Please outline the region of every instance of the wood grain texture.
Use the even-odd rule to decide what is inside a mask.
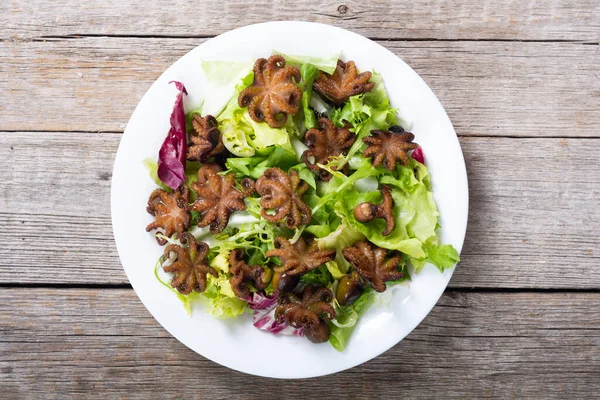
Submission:
[[[461,142],[468,169],[470,190],[470,210],[468,230],[462,260],[451,282],[451,287],[570,288],[600,288],[600,277],[597,273],[600,251],[600,176],[592,171],[600,171],[600,141],[596,139],[548,139],[462,138]],[[101,133],[54,133],[19,132],[0,135],[0,174],[3,178],[3,189],[0,193],[0,240],[0,283],[14,282],[17,270],[19,283],[78,283],[119,284],[127,281],[115,250],[110,221],[110,179],[113,159],[121,134]]]
[[[544,40],[589,40],[597,42],[600,36],[600,4],[594,0],[580,0],[570,1],[552,0],[530,1],[526,0],[492,1],[481,2],[476,0],[432,0],[376,0],[370,1],[348,0],[331,1],[303,0],[285,0],[281,1],[255,0],[242,3],[234,0],[207,0],[200,2],[190,2],[183,0],[128,1],[114,0],[96,2],[64,0],[44,1],[9,0],[1,3],[0,13],[3,17],[2,38],[77,35],[206,36],[219,34],[225,31],[249,24],[274,20],[303,20],[326,23],[352,30],[369,37],[382,38],[473,39]]]
[[[326,393],[336,398],[491,398],[585,398],[600,390],[600,359],[598,353],[600,342],[600,294],[555,294],[511,293],[507,294],[451,293],[445,295],[424,322],[403,341],[381,356],[358,367],[339,374],[308,380],[284,381],[255,377],[229,370],[199,356],[170,336],[149,314],[132,290],[91,290],[19,289],[0,289],[0,348],[5,356],[0,359],[1,396],[26,399],[75,397],[96,398],[191,398],[236,399],[272,398],[305,399],[309,394]]]
[[[412,42],[390,41],[381,43],[402,58],[418,72],[432,88],[446,109],[458,133],[464,136],[576,137],[600,137],[600,62],[600,46],[568,43],[477,42]],[[0,63],[4,72],[0,75],[0,96],[11,99],[0,104],[0,130],[13,131],[25,130],[70,131],[122,131],[135,107],[152,82],[173,62],[206,39],[156,39],[95,37],[75,39],[56,39],[44,41],[7,41],[0,43]],[[31,108],[33,98],[35,112],[23,113]]]

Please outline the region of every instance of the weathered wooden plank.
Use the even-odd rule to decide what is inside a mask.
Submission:
[[[598,137],[600,121],[600,93],[599,46],[567,43],[477,42],[383,42],[384,45],[408,62],[430,85],[443,103],[459,134],[467,136],[509,136]],[[0,104],[0,130],[103,131],[122,131],[133,110],[147,89],[165,68],[205,39],[156,39],[99,37],[66,40],[32,41],[5,41],[0,46],[0,62],[4,71],[0,78],[0,96],[11,99]]]
[[[402,342],[383,355],[361,366],[332,376],[303,380],[281,381],[255,377],[229,370],[199,356],[171,337],[149,314],[132,290],[91,290],[21,289],[0,289],[0,347],[4,356],[0,361],[0,374],[3,390],[13,398],[97,397],[159,398],[274,398],[303,399],[311,394],[334,393],[336,398],[442,398],[581,398],[600,391],[598,348],[600,344],[600,293],[557,294],[511,293],[507,294],[450,293],[445,295],[421,325]],[[275,356],[265,351],[266,361]]]
[[[451,287],[600,288],[600,275],[596,274],[600,252],[600,176],[592,172],[600,169],[600,161],[597,156],[600,144],[596,139],[547,139],[463,138],[461,141],[469,175],[470,193],[470,213],[468,231],[461,264],[451,282]],[[0,282],[47,283],[125,283],[126,279],[115,250],[110,222],[109,189],[112,161],[121,135],[104,133],[20,133],[0,133],[0,174],[3,178],[3,189],[0,193],[0,248]]]
[[[181,0],[176,1],[158,0],[149,2],[137,0],[124,1],[114,0],[95,2],[60,0],[50,2],[42,1],[11,0],[0,4],[0,13],[4,19],[0,37],[27,37],[82,34],[105,35],[145,35],[196,36],[215,35],[240,26],[272,20],[303,20],[326,23],[356,31],[369,37],[384,38],[477,39],[548,40],[597,40],[600,36],[600,5],[595,0],[580,0],[574,1],[546,0],[533,2],[525,0],[487,1],[483,4],[475,0],[428,1],[386,0],[363,1],[355,0],[334,1],[298,0],[275,1],[255,0],[246,2],[209,0],[197,4]]]

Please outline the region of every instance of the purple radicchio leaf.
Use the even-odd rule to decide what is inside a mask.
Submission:
[[[261,293],[256,292],[251,295],[247,302],[253,313],[253,325],[257,328],[275,334],[295,336],[303,336],[303,328],[295,328],[286,324],[285,322],[279,323],[276,320],[274,316],[275,310],[278,304],[278,297],[276,293],[271,296],[267,296]]]
[[[159,151],[158,162],[158,176],[163,183],[174,190],[178,188],[185,179],[185,169],[187,146],[185,115],[183,104],[183,94],[188,95],[185,86],[180,82],[172,81],[179,91],[170,118],[170,129]]]
[[[411,157],[415,160],[422,164],[425,164],[425,161],[423,152],[423,148],[420,146],[412,152]]]

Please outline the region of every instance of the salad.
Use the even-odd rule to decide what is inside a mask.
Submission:
[[[144,161],[157,187],[149,197],[147,210],[155,219],[146,229],[165,250],[155,266],[155,278],[175,293],[189,313],[195,301],[216,318],[236,318],[247,312],[252,313],[254,326],[271,334],[304,336],[314,343],[328,342],[342,352],[363,313],[373,303],[378,293],[406,280],[429,262],[442,271],[460,261],[457,251],[450,245],[440,243],[437,234],[439,214],[432,194],[429,174],[422,151],[391,105],[381,76],[375,72],[359,72],[353,60],[342,61],[337,55],[325,58],[288,56],[278,53],[252,63],[201,61],[206,81],[202,107],[184,112],[183,100],[187,93],[184,83],[172,82],[178,91],[170,119],[170,129],[156,158]]]

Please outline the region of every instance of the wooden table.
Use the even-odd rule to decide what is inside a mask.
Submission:
[[[597,398],[600,388],[600,8],[598,0],[483,1],[475,0],[276,1],[92,0],[5,0],[0,3],[0,333],[0,398],[122,397],[127,398],[267,398],[304,399],[318,393],[333,398]],[[255,377],[228,370],[192,352],[169,335],[147,312],[127,282],[116,252],[111,228],[109,199],[112,164],[122,132],[136,104],[159,74],[180,56],[214,35],[245,24],[286,19],[317,21],[353,30],[381,43],[402,58],[423,77],[443,103],[459,135],[468,168],[471,201],[468,231],[461,262],[444,296],[423,323],[402,342],[378,358],[343,373],[306,381],[281,381]]]

